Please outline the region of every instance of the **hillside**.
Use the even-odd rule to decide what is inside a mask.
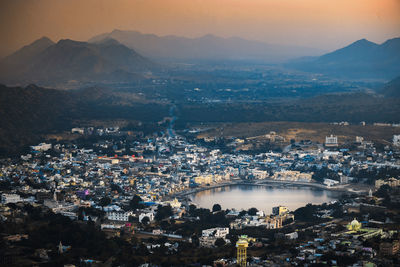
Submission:
[[[322,53],[319,49],[294,46],[273,45],[262,42],[248,40],[236,37],[224,38],[212,35],[207,35],[197,38],[190,38],[175,36],[159,36],[152,34],[145,34],[135,31],[128,31],[114,30],[114,31],[96,36],[90,39],[89,42],[95,43],[108,38],[112,38],[148,57],[160,60],[203,61],[230,60],[235,60],[265,62],[281,62],[291,58],[309,55],[318,55]]]
[[[21,152],[28,145],[32,145],[43,140],[41,135],[52,133],[62,132],[70,129],[83,121],[94,120],[113,120],[122,119],[142,121],[157,121],[162,119],[168,112],[168,108],[161,105],[147,104],[142,101],[134,101],[126,96],[115,93],[109,89],[95,87],[71,91],[66,91],[42,88],[34,85],[30,85],[24,88],[20,87],[8,87],[0,84],[0,156],[6,156],[15,154]]]
[[[400,76],[396,78],[387,83],[379,92],[380,93],[384,95],[386,97],[391,97],[400,98]]]
[[[386,41],[382,44],[376,44],[365,39],[359,40],[345,47],[319,57],[301,59],[288,63],[287,66],[293,68],[304,71],[320,73],[332,76],[344,78],[367,78],[392,79],[400,74],[400,38],[395,38]]]
[[[52,43],[48,38],[42,38],[19,50],[6,58],[0,62],[0,68],[2,71],[0,75],[0,81],[4,83],[16,83],[20,84],[32,83],[47,84],[72,81],[82,82],[91,81],[135,81],[143,79],[143,74],[158,68],[159,66],[131,49],[112,39],[108,39],[95,44],[70,40],[61,40],[56,43]]]

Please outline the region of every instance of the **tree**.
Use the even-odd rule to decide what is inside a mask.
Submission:
[[[218,204],[214,204],[212,208],[213,213],[214,212],[221,211],[221,206]]]
[[[256,214],[258,211],[258,209],[253,207],[254,208],[250,208],[247,213],[252,216],[256,215]]]
[[[154,166],[151,166],[151,168],[150,172],[155,173],[159,172],[158,171],[158,168]]]
[[[145,225],[147,225],[150,221],[149,217],[147,216],[146,216],[142,219],[141,223]]]
[[[160,221],[173,215],[172,209],[171,206],[168,205],[166,206],[159,205],[157,211],[156,216],[155,214],[155,219],[158,221]]]
[[[245,214],[246,216],[246,212],[247,211],[244,210],[240,211],[238,217],[240,217],[240,218],[244,216]]]
[[[171,226],[169,222],[167,221],[162,221],[160,224],[160,225],[162,229],[166,229],[170,227]]]
[[[191,238],[192,240],[192,244],[195,246],[199,246],[200,242],[199,244],[199,238],[195,235],[194,234]]]
[[[220,238],[218,238],[215,242],[215,246],[220,247],[225,245],[226,243],[224,239]]]
[[[374,195],[378,197],[385,198],[389,197],[391,189],[391,187],[389,185],[385,184],[381,186],[380,187],[374,194]]]
[[[317,220],[317,217],[315,216],[317,209],[318,206],[314,205],[313,205],[309,203],[304,207],[299,208],[294,211],[294,213],[296,220],[308,222],[313,222]]]
[[[196,206],[192,204],[190,204],[189,207],[189,213],[192,217],[193,216],[196,210]]]
[[[145,205],[141,204],[142,200],[139,195],[134,195],[132,199],[131,199],[129,203],[129,207],[134,210],[138,209],[143,208],[143,206]]]
[[[112,192],[113,191],[117,191],[119,194],[123,193],[123,191],[119,185],[112,183],[111,184],[110,188]]]
[[[111,204],[111,199],[108,197],[103,197],[101,200],[100,198],[99,205],[103,207],[108,205]]]

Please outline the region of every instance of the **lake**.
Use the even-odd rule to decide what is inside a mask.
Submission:
[[[211,189],[199,192],[191,196],[192,201],[198,205],[199,207],[211,209],[214,204],[220,204],[223,209],[231,209],[235,208],[236,210],[247,209],[254,207],[269,214],[272,212],[272,207],[281,205],[287,207],[292,211],[309,203],[316,204],[321,204],[325,202],[329,202],[337,199],[342,194],[338,192],[308,187],[287,187],[243,185],[231,185],[223,187]]]

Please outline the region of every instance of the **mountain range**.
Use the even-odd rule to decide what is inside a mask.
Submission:
[[[106,39],[96,43],[79,42],[67,39],[61,40],[56,43],[52,42],[49,38],[43,37],[17,51],[13,54],[0,61],[0,78],[1,82],[12,83],[33,83],[62,82],[75,81],[79,82],[92,81],[134,81],[139,79],[143,79],[143,74],[159,68],[159,65],[144,57],[127,47],[112,39]]]
[[[400,38],[394,38],[386,41],[380,45],[369,41],[365,39],[359,40],[345,47],[324,55],[317,57],[300,58],[291,62],[285,66],[308,72],[312,72],[326,74],[332,76],[344,78],[371,78],[392,79],[400,74]]]
[[[265,63],[270,63],[283,62],[289,59],[302,56],[319,55],[324,51],[315,48],[311,48],[296,46],[275,45],[257,41],[243,39],[238,37],[224,38],[209,34],[198,38],[190,38],[175,36],[159,36],[152,34],[145,34],[135,31],[129,31],[115,30],[111,32],[100,34],[88,40],[93,43],[110,38],[114,39],[148,57],[157,60],[201,61],[213,61],[230,60],[235,61],[239,60],[244,61],[255,61]]]
[[[45,37],[41,38],[10,55],[0,61],[0,82],[5,84],[24,85],[32,83],[45,86],[69,88],[80,88],[83,84],[100,83],[107,84],[112,83],[149,81],[148,77],[156,77],[167,65],[159,64],[154,61],[170,60],[187,61],[193,60],[219,63],[225,60],[255,62],[278,62],[302,53],[310,55],[316,51],[305,48],[278,46],[237,38],[224,38],[208,35],[194,39],[172,36],[162,37],[130,31],[123,31],[115,30],[110,33],[99,35],[86,42],[82,42],[66,39],[61,40],[56,43]],[[375,79],[390,80],[400,75],[400,38],[393,38],[379,45],[364,39],[355,42],[341,49],[316,57],[304,57],[288,61],[282,65],[287,68],[347,79]]]

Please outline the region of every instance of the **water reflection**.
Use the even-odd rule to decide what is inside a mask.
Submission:
[[[202,191],[195,194],[192,198],[193,202],[197,204],[201,207],[211,209],[213,205],[217,203],[221,205],[223,209],[230,209],[234,208],[238,210],[243,209],[247,209],[254,207],[267,213],[271,213],[272,207],[280,205],[287,206],[291,211],[308,204],[306,203],[319,204],[337,199],[341,193],[313,188],[301,187],[293,187],[281,186],[277,187],[267,186],[237,185],[233,185]]]

